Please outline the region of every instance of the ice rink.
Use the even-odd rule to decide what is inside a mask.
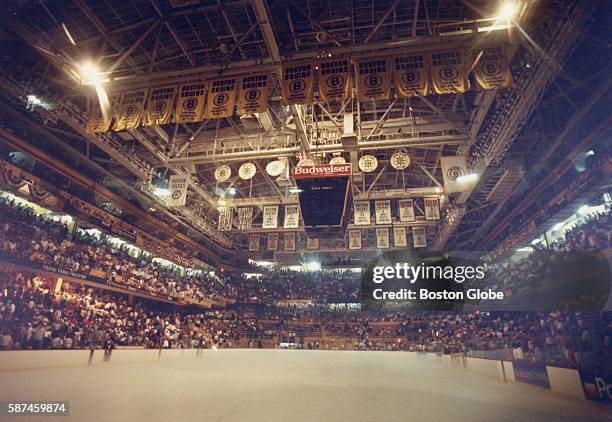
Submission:
[[[547,390],[522,384],[507,383],[421,358],[412,353],[392,352],[341,352],[274,350],[208,350],[200,358],[171,361],[116,363],[87,366],[2,371],[0,375],[0,400],[70,400],[70,416],[51,419],[62,421],[274,421],[316,420],[375,421],[612,421],[610,408],[599,404],[563,396]],[[41,417],[6,417],[2,420],[41,421]],[[10,359],[9,353],[0,353],[0,359]]]

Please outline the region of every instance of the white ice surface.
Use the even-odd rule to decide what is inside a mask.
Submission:
[[[610,407],[587,401],[569,398],[547,390],[522,384],[506,383],[418,357],[411,353],[393,352],[341,352],[274,350],[206,350],[201,359],[101,365],[86,367],[56,368],[8,371],[0,373],[0,400],[70,400],[70,416],[53,418],[29,417],[6,417],[1,420],[26,421],[56,420],[61,421],[303,421],[548,421],[612,421]]]

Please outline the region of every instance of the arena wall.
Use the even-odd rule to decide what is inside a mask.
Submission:
[[[466,357],[466,368],[470,371],[505,381],[504,370],[501,361],[495,360]]]
[[[585,399],[585,397],[580,376],[578,370],[547,366],[547,371],[550,382],[551,390],[567,395],[579,398]]]

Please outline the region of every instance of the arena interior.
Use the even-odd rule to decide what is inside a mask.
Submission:
[[[600,0],[4,0],[0,18],[0,420],[147,421],[338,421],[612,421],[612,265],[612,176],[611,4]],[[445,288],[422,277],[411,282],[445,297],[407,298],[383,289],[391,279],[400,284],[400,267],[443,268],[453,271]]]

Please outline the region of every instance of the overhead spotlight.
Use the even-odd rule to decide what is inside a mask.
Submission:
[[[476,173],[470,173],[457,177],[456,181],[459,183],[463,184],[467,184],[476,182],[480,176]]]
[[[289,193],[290,193],[294,194],[303,192],[303,190],[299,188],[295,187],[289,189]]]
[[[435,192],[440,193],[442,192],[442,188],[440,187],[436,187],[435,190]]]
[[[83,80],[83,83],[88,84],[93,84],[95,85],[100,84],[103,82],[101,73],[99,68],[91,61],[87,61],[80,65],[79,66],[81,76]]]
[[[519,9],[519,5],[516,1],[508,0],[504,1],[499,10],[497,16],[498,19],[504,21],[509,21],[513,19],[517,13]]]
[[[231,195],[235,195],[237,193],[237,189],[233,187],[230,187],[227,192],[227,193]]]
[[[154,194],[154,195],[162,197],[165,196],[169,196],[171,193],[170,189],[166,188],[164,188],[156,187],[153,192]]]
[[[595,155],[595,152],[592,150],[588,150],[590,151],[587,151],[585,155],[587,156],[591,156]]]

